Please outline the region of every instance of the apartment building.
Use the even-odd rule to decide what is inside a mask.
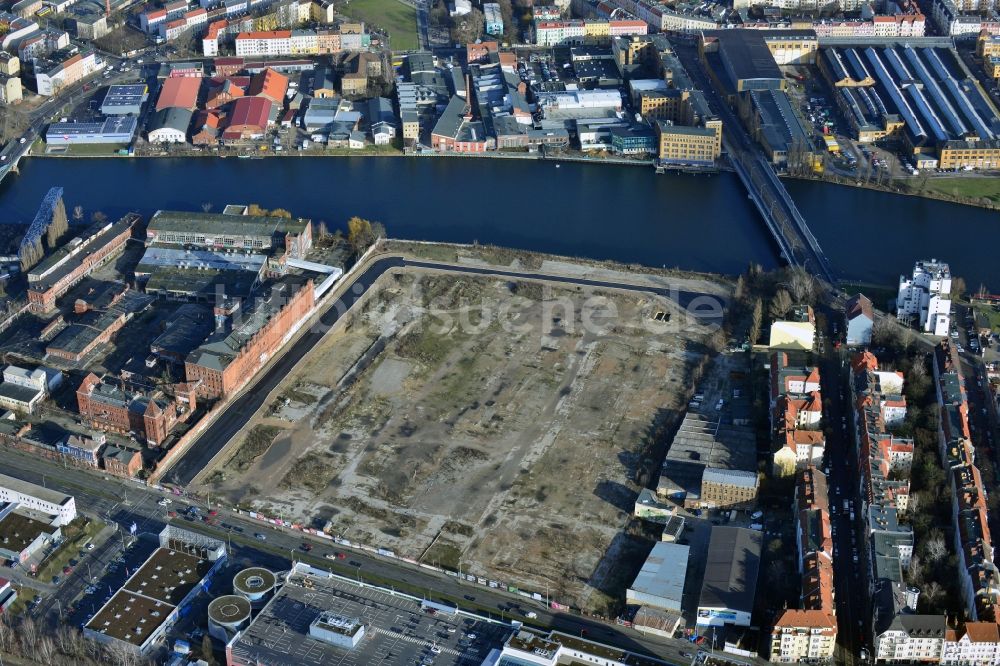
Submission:
[[[911,276],[900,275],[897,302],[897,318],[902,322],[928,333],[939,336],[949,335],[952,280],[948,264],[934,259],[928,261],[917,261]]]
[[[783,476],[788,476],[811,465],[820,465],[825,451],[825,436],[819,427],[822,419],[822,400],[819,392],[815,391],[803,398],[784,395],[778,399],[772,418],[776,428],[776,434],[778,447],[773,456],[772,462],[775,472]]]
[[[895,616],[889,626],[883,631],[875,636],[875,658],[877,663],[915,664],[924,663],[940,663],[946,632],[945,616],[908,614],[902,613]]]
[[[984,29],[977,39],[976,52],[977,56],[982,60],[984,68],[989,76],[995,79],[1000,79],[1000,35],[995,35]]]
[[[549,18],[535,21],[535,44],[543,46],[562,46],[586,44],[606,43],[617,37],[647,34],[648,26],[644,21],[630,20],[561,20]]]
[[[845,341],[848,346],[866,346],[870,344],[874,322],[874,311],[872,301],[862,294],[858,294],[847,301],[845,308]]]
[[[504,24],[500,5],[496,3],[483,3],[483,10],[485,25],[485,30],[486,34],[494,36],[502,35],[504,31]]]
[[[316,55],[333,54],[342,51],[354,51],[366,49],[370,46],[370,35],[366,32],[354,32],[354,24],[345,24],[335,28],[301,29],[242,32],[235,37],[235,51],[237,56],[260,57],[295,55]],[[215,44],[203,45],[203,50],[218,52],[218,42],[225,33],[220,29],[216,31]]]
[[[783,395],[797,396],[801,397],[820,390],[820,375],[817,367],[805,365],[798,362],[802,357],[793,353],[781,351],[771,355],[769,372],[770,376],[770,393],[772,410],[777,403],[778,398]]]
[[[43,60],[36,60],[34,64],[34,73],[38,95],[52,96],[64,88],[77,82],[105,68],[105,62],[97,57],[96,52],[86,49],[81,50],[76,47],[69,47],[55,52]]]
[[[1000,600],[1000,574],[995,563],[987,504],[987,492],[978,467],[975,462],[975,451],[969,436],[967,393],[963,374],[957,353],[949,341],[945,340],[936,348],[934,356],[934,371],[940,410],[939,446],[943,464],[949,479],[952,498],[952,519],[954,530],[954,551],[958,556],[958,577],[966,612],[973,619],[978,619],[982,613],[992,614]]]
[[[983,622],[968,622],[958,629],[947,628],[942,648],[940,663],[944,666],[993,666],[1000,662],[1000,628],[994,620]]]

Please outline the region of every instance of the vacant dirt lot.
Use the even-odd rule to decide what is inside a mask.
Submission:
[[[255,416],[248,428],[280,427],[272,445],[243,471],[228,463],[211,477],[212,493],[322,528],[355,541],[389,548],[401,554],[539,591],[548,589],[554,600],[586,606],[599,603],[595,590],[618,594],[622,583],[616,571],[626,525],[638,487],[634,480],[645,455],[650,429],[677,413],[691,384],[690,371],[705,356],[705,329],[673,330],[681,319],[668,301],[648,295],[596,292],[541,284],[403,271],[383,278],[381,289],[367,299],[346,328],[332,332],[286,380],[265,412]]]

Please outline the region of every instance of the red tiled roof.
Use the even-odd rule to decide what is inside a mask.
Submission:
[[[240,33],[236,38],[237,40],[254,39],[289,39],[291,36],[291,31],[285,30],[279,31],[261,31]]]
[[[167,108],[176,107],[181,108],[194,109],[197,103],[197,99],[202,81],[201,77],[171,77],[164,81],[156,106],[157,111]]]
[[[283,99],[288,88],[288,78],[277,72],[269,68],[262,72],[253,76],[247,94],[253,96],[262,96],[276,103],[280,103]]]
[[[1000,629],[996,622],[970,622],[966,623],[965,628],[966,634],[972,642],[976,642],[995,643],[1000,642]]]

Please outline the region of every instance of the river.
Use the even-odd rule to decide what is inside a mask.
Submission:
[[[46,189],[56,184],[65,188],[67,209],[80,204],[88,214],[98,209],[113,217],[133,209],[147,215],[159,208],[197,210],[207,202],[218,212],[226,203],[257,203],[266,208],[281,207],[335,228],[354,214],[383,222],[391,236],[410,239],[489,243],[551,253],[735,274],[753,261],[770,268],[778,264],[772,242],[737,178],[728,172],[713,176],[657,175],[649,168],[514,160],[443,158],[304,158],[275,159],[79,159],[31,158],[21,161],[21,174],[9,176],[0,187],[0,222],[29,222]],[[963,276],[971,289],[984,282],[1000,288],[992,267],[1000,235],[998,213],[953,204],[812,182],[789,182],[789,189],[838,273],[847,279],[892,283],[919,258],[936,257],[950,262],[954,273]]]

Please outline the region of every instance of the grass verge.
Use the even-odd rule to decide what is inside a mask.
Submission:
[[[250,467],[258,457],[264,454],[271,445],[281,429],[275,426],[265,425],[257,425],[246,435],[242,444],[228,463],[237,467],[240,471],[244,471]]]

